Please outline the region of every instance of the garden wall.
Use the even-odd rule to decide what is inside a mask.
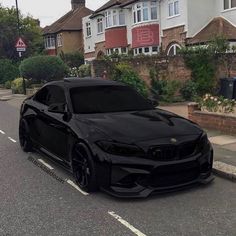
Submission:
[[[122,62],[125,62],[131,65],[138,73],[144,81],[145,80],[150,85],[150,76],[149,74],[151,69],[155,68],[159,75],[159,79],[177,80],[183,82],[187,80],[191,79],[191,70],[186,67],[185,62],[182,56],[168,57],[151,57],[144,57],[129,59],[123,59]],[[112,73],[112,65],[118,63],[118,60],[114,61],[98,60],[93,60],[91,67],[92,77],[97,77],[110,78]],[[219,65],[217,69],[216,75],[218,79],[227,76],[227,71],[225,65],[222,63],[218,63]],[[230,54],[231,68],[231,76],[236,76],[236,54]]]
[[[188,118],[192,121],[200,125],[201,127],[216,130],[227,133],[228,134],[236,134],[236,116],[234,115],[223,114],[210,112],[204,112],[199,110],[198,104],[194,103],[190,103],[188,106]]]
[[[179,56],[174,57],[149,57],[135,58],[131,60],[122,60],[122,62],[125,62],[131,65],[135,70],[147,84],[150,84],[150,70],[155,68],[157,72],[158,70],[159,78],[162,79],[178,80],[183,82],[191,78],[191,72],[185,65],[184,59]],[[91,65],[92,75],[93,77],[97,77],[110,78],[112,74],[112,65],[118,63],[118,61],[113,61],[111,62],[103,60],[94,60]]]

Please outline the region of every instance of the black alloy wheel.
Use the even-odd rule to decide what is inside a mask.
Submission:
[[[89,152],[86,147],[82,144],[76,144],[73,153],[73,172],[76,182],[81,189],[87,192],[93,192],[97,190],[97,183],[95,175],[95,170],[94,163]]]
[[[27,152],[31,152],[33,150],[33,146],[31,141],[29,133],[29,129],[26,121],[25,120],[21,120],[19,126],[19,135],[20,145],[23,151]]]

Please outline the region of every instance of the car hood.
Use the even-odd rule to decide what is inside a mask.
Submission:
[[[183,136],[198,136],[203,132],[197,125],[186,119],[169,112],[159,109],[154,110],[131,112],[124,112],[114,113],[81,115],[77,115],[77,118],[80,122],[85,123],[91,128],[95,128],[102,133],[105,134],[113,140],[122,142],[135,143],[142,141],[161,139],[165,138],[174,137],[172,138]]]

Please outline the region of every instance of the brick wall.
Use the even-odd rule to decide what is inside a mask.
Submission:
[[[185,63],[182,57],[154,57],[136,58],[132,59],[134,60],[130,60],[124,61],[131,65],[134,69],[148,85],[151,83],[150,77],[150,70],[155,68],[159,75],[158,79],[165,79],[182,81],[183,82],[187,80],[191,79],[191,71],[185,67]],[[98,77],[103,77],[105,71],[107,74],[107,78],[110,78],[112,73],[112,66],[119,62],[117,61],[112,62],[108,62],[101,60],[94,60],[92,63],[92,75]]]
[[[188,106],[188,118],[194,122],[200,125],[201,127],[211,129],[218,130],[222,132],[224,132],[228,134],[236,134],[236,116],[232,115],[225,114],[221,114],[209,112],[205,112],[201,111],[196,103],[190,103]]]

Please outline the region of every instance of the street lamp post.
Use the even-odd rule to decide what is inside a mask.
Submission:
[[[20,24],[19,11],[18,4],[18,0],[15,0],[16,6],[17,20],[18,35],[18,37],[19,39],[21,35],[20,28]],[[24,76],[23,78],[23,90],[25,96],[26,94],[26,86]],[[19,57],[21,60],[21,52],[19,52]]]

